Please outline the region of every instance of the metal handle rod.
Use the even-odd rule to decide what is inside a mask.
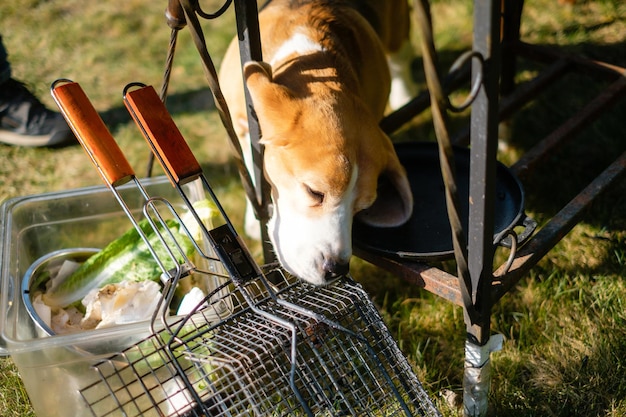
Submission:
[[[433,115],[433,122],[437,139],[442,177],[444,181],[447,212],[450,224],[460,290],[464,306],[464,311],[469,321],[473,323],[477,321],[476,312],[472,295],[472,285],[467,263],[467,246],[460,215],[453,150],[447,127],[447,109],[450,102],[445,94],[437,71],[436,52],[432,35],[432,25],[429,6],[426,0],[417,0],[415,9],[419,26],[422,30],[422,47],[424,58],[424,69],[431,97],[431,107]]]
[[[229,273],[236,280],[246,281],[262,274],[258,266],[242,240],[237,233],[224,210],[215,195],[202,171],[201,167],[153,87],[138,83],[130,83],[124,90],[124,102],[144,137],[152,149],[171,182],[178,192],[197,223],[204,237],[211,245]],[[182,186],[187,183],[196,185],[209,195],[226,223],[209,231],[194,207],[193,203]],[[141,88],[132,90],[132,86]]]

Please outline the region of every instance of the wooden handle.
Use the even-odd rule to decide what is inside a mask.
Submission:
[[[172,182],[179,185],[195,180],[202,174],[202,169],[163,103],[152,86],[144,86],[138,89],[126,92],[124,98],[125,104],[137,124],[156,154],[163,168],[170,176]]]
[[[53,84],[51,93],[66,120],[94,164],[100,172],[105,182],[113,186],[121,185],[132,179],[136,175],[101,118],[78,83],[69,81],[62,85]]]

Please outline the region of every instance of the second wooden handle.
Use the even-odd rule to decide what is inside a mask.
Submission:
[[[198,178],[202,173],[202,169],[163,103],[152,86],[145,86],[141,88],[126,92],[124,101],[135,121],[142,131],[146,139],[151,145],[165,171],[170,174],[172,181],[180,185]]]

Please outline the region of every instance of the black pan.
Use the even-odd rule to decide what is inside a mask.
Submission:
[[[353,240],[355,247],[386,256],[424,261],[436,261],[454,258],[452,239],[445,199],[445,190],[441,173],[437,143],[403,143],[395,145],[398,155],[407,172],[415,201],[413,214],[409,221],[400,227],[384,228],[373,227],[360,222],[356,216],[353,226]],[[519,234],[511,234],[520,246],[534,231],[536,223],[524,214],[524,194],[521,184],[508,168],[497,162],[496,205],[494,223],[494,236],[506,236],[495,243],[510,247],[511,242],[509,234],[516,226],[523,226],[524,230]],[[470,155],[469,149],[454,147],[459,202],[464,231],[467,237],[467,221],[469,209],[469,177]]]

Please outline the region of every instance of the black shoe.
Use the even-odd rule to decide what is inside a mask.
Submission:
[[[20,82],[11,79],[0,85],[0,142],[12,145],[31,147],[56,146],[77,143],[74,135],[61,114],[48,109]]]

